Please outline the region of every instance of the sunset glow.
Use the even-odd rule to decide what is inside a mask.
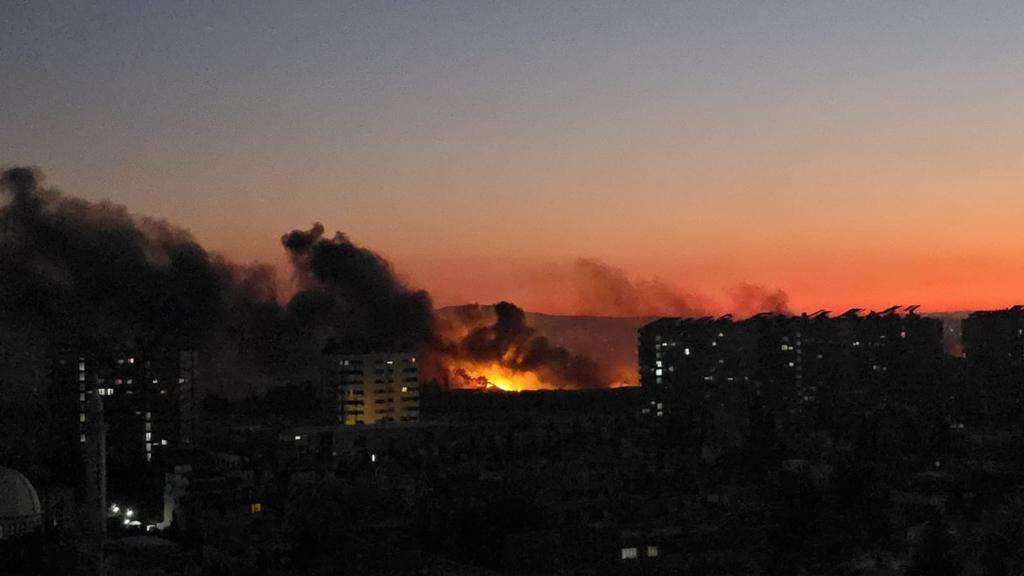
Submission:
[[[726,3],[500,5],[427,4],[291,7],[272,4],[246,7],[244,19],[227,7],[123,6],[86,15],[42,3],[17,3],[0,27],[5,49],[0,69],[12,81],[0,97],[0,146],[6,163],[44,166],[50,181],[90,200],[107,199],[188,227],[206,246],[236,261],[271,261],[287,275],[277,239],[298,222],[321,221],[385,255],[409,284],[429,290],[438,306],[509,299],[534,312],[622,314],[615,306],[584,305],[567,286],[566,271],[578,257],[600,259],[636,282],[659,278],[675,290],[702,298],[718,313],[731,310],[729,291],[742,282],[785,291],[796,311],[918,303],[926,310],[992,308],[1024,300],[1024,239],[1017,225],[1024,210],[1024,135],[1018,103],[1024,98],[1024,74],[1015,56],[1024,13],[1008,6],[941,3],[931,9],[906,3]]]

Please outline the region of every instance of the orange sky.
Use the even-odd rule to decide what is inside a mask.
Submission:
[[[1024,6],[1003,3],[755,3],[724,0],[707,3],[416,3],[312,6],[132,4],[115,8],[19,2],[1,24],[0,163],[41,166],[50,184],[91,199],[109,199],[190,228],[207,246],[240,260],[281,261],[280,234],[319,221],[388,256],[413,284],[430,289],[439,305],[508,298],[531,310],[570,312],[578,307],[564,274],[578,257],[598,259],[640,282],[654,278],[726,310],[729,291],[741,282],[786,290],[794,310],[921,304],[931,310],[997,307],[1024,301],[1024,114],[1024,65],[1019,57]]]

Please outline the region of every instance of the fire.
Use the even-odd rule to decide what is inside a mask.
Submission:
[[[549,390],[556,389],[556,387],[543,381],[535,372],[512,370],[497,363],[489,364],[465,364],[451,370],[456,377],[458,386],[470,388],[474,387],[499,389],[503,391],[514,392],[530,390]]]

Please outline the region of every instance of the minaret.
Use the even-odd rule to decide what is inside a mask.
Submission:
[[[102,549],[106,527],[107,507],[106,489],[107,489],[105,444],[106,434],[102,400],[98,394],[92,393],[89,400],[85,431],[86,442],[86,530],[89,562],[92,573],[102,576],[104,572],[103,550]]]

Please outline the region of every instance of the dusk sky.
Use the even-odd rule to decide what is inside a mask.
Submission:
[[[90,199],[108,199],[188,228],[209,248],[240,261],[282,262],[281,233],[319,221],[386,255],[410,284],[429,289],[438,305],[509,298],[530,311],[579,312],[569,291],[577,258],[595,258],[642,282],[655,277],[726,309],[736,284],[748,283],[786,290],[793,310],[920,304],[931,310],[1000,307],[1024,301],[1024,4],[1017,2],[451,2],[60,2],[3,0],[0,5],[0,165],[33,164],[45,171],[48,184]]]

